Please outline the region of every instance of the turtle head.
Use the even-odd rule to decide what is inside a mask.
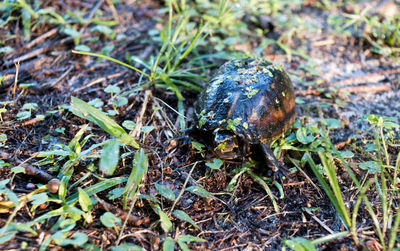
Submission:
[[[224,159],[234,159],[238,158],[241,154],[238,137],[235,135],[230,131],[225,130],[221,130],[218,128],[213,131],[214,141],[214,150],[218,157]]]

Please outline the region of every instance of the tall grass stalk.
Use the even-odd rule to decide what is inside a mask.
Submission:
[[[195,72],[203,70],[210,65],[192,66],[195,62],[190,62],[189,56],[209,35],[208,30],[214,30],[222,19],[230,10],[227,8],[228,0],[219,0],[218,15],[214,22],[208,21],[200,21],[197,28],[194,31],[187,28],[190,21],[190,17],[189,9],[185,1],[178,2],[174,0],[167,1],[168,9],[168,20],[166,29],[161,31],[160,36],[162,43],[155,59],[146,62],[142,59],[132,56],[131,58],[142,65],[146,70],[142,70],[110,57],[96,53],[79,51],[72,51],[74,53],[92,56],[101,57],[129,68],[139,73],[141,77],[145,76],[148,82],[142,85],[146,87],[148,83],[151,88],[161,88],[173,91],[177,98],[177,106],[179,114],[185,114],[182,91],[186,89],[191,89],[197,91],[201,91],[201,84],[199,80],[204,79]],[[179,124],[181,129],[185,129],[186,123],[184,116],[179,116]],[[144,72],[148,70],[149,74]]]
[[[307,151],[303,156],[302,163],[307,162],[311,168],[328,197],[334,207],[342,220],[345,227],[349,230],[354,241],[358,247],[359,242],[356,225],[359,209],[364,205],[374,226],[375,232],[379,240],[383,250],[393,250],[397,236],[398,230],[400,223],[400,213],[398,208],[394,208],[394,200],[400,196],[398,185],[398,171],[400,164],[400,154],[399,152],[394,166],[390,165],[390,156],[388,152],[387,139],[384,133],[384,129],[398,128],[399,126],[391,122],[385,122],[383,118],[372,115],[367,119],[373,126],[375,130],[373,134],[376,147],[376,153],[377,157],[370,155],[371,159],[379,164],[380,170],[374,174],[373,178],[364,183],[360,184],[351,168],[345,160],[342,155],[335,147],[329,139],[324,123],[322,123],[320,134],[324,142],[327,153],[320,151],[317,152],[322,166],[325,173],[325,178],[321,173],[311,156]],[[342,195],[340,184],[338,182],[334,161],[335,158],[339,160],[351,178],[359,193],[357,200],[352,209],[351,218]],[[375,212],[377,207],[373,207],[366,195],[371,188],[372,184],[375,184],[375,189],[378,193],[381,204],[381,208],[380,212]],[[378,214],[382,215],[381,219],[378,218]],[[391,221],[393,214],[394,222]],[[321,122],[323,120],[321,115]]]

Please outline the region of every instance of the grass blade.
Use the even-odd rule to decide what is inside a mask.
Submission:
[[[119,140],[112,139],[108,140],[103,149],[102,152],[99,164],[99,170],[106,175],[112,175],[114,172],[118,163],[119,158],[120,154],[119,151],[120,145],[118,141]]]
[[[86,192],[88,196],[92,196],[92,195],[100,192],[115,186],[128,180],[127,179],[126,177],[114,177],[116,178],[106,179],[91,186],[83,189]],[[66,198],[66,204],[71,205],[78,201],[79,194],[78,192]]]
[[[275,213],[280,213],[279,208],[275,199],[267,183],[263,180],[257,175],[248,169],[247,172],[250,176],[251,176],[264,188],[271,200],[275,211],[277,212]]]
[[[111,135],[119,139],[120,141],[138,149],[140,147],[135,140],[120,126],[113,120],[101,111],[97,109],[76,97],[72,97],[71,102],[71,109],[74,114],[80,117],[88,120],[94,123],[100,127],[105,131]]]
[[[150,75],[149,75],[142,71],[137,68],[123,62],[118,60],[101,54],[89,52],[80,51],[72,50],[72,52],[76,54],[80,54],[85,55],[98,57],[103,58],[108,60],[119,64],[135,71],[146,76],[146,77],[150,78]]]
[[[136,152],[133,163],[133,167],[127,183],[125,187],[123,200],[124,208],[126,208],[128,198],[129,198],[133,199],[136,193],[138,187],[143,177],[147,172],[148,166],[148,159],[143,149],[140,149],[140,150]]]
[[[340,203],[336,197],[335,198],[335,193],[333,192],[331,188],[320,173],[320,172],[317,167],[310,154],[309,153],[305,153],[302,160],[307,161],[307,162],[310,166],[313,172],[317,179],[320,184],[331,202],[339,214],[345,222],[346,226],[346,227],[350,228],[351,224],[350,219],[348,220],[345,219],[349,218],[348,215],[347,211],[343,212],[342,211],[342,207],[339,205]]]
[[[175,210],[172,214],[181,220],[189,223],[192,225],[196,228],[200,230],[202,229],[190,218],[190,216],[183,211],[181,210]]]
[[[339,213],[339,214],[345,222],[346,225],[349,229],[351,226],[351,221],[341,193],[340,187],[337,179],[337,175],[335,170],[335,166],[333,163],[333,158],[331,157],[328,159],[326,154],[324,152],[320,151],[319,150],[318,154],[322,163],[322,164],[327,172],[328,179],[336,200],[337,209]]]
[[[169,218],[167,214],[161,209],[159,205],[155,204],[152,204],[152,207],[154,211],[158,214],[160,218],[161,226],[165,233],[167,233],[171,231],[172,229],[172,223]]]

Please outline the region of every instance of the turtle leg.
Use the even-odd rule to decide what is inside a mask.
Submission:
[[[287,168],[278,161],[275,157],[273,153],[268,145],[264,143],[260,143],[261,147],[264,154],[265,159],[268,167],[274,172],[274,176],[280,179],[281,179],[284,177],[288,177],[289,172],[288,168]]]
[[[197,130],[197,129],[193,127],[189,127],[191,128],[187,128],[183,130],[182,130],[180,135],[176,135],[175,138],[176,139],[179,141],[181,141],[185,144],[190,144],[192,140],[190,139],[196,134]]]

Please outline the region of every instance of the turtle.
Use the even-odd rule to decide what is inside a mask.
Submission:
[[[265,59],[244,58],[229,61],[223,64],[201,92],[195,105],[195,123],[196,130],[211,134],[213,149],[217,156],[222,159],[234,159],[247,154],[252,146],[256,146],[261,149],[267,166],[277,175],[287,174],[287,168],[276,159],[270,148],[270,143],[284,133],[294,121],[296,116],[294,88],[288,74],[278,65],[274,65]]]

